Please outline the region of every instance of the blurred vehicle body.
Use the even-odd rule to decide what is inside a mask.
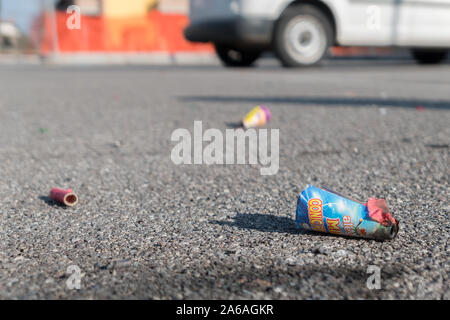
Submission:
[[[14,22],[10,21],[1,21],[0,19],[0,43],[2,48],[5,49],[17,48],[20,39],[22,35],[20,31]]]
[[[188,40],[196,42],[213,42],[218,55],[226,66],[244,66],[251,65],[263,51],[274,51],[285,67],[292,67],[313,65],[322,60],[331,45],[349,46],[403,47],[410,48],[416,60],[421,63],[438,63],[445,59],[450,45],[450,0],[269,0],[190,0],[190,16],[191,24],[185,29],[185,36]]]

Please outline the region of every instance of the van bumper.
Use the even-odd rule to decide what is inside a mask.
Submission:
[[[266,19],[248,19],[237,18],[229,20],[216,20],[193,22],[183,31],[186,39],[193,42],[212,42],[227,45],[237,45],[247,47],[265,47],[270,46],[274,24],[274,21]]]

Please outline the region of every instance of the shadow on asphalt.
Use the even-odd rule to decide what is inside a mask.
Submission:
[[[229,128],[235,129],[242,128],[243,128],[243,126],[242,122],[226,122],[225,125]]]
[[[413,108],[422,107],[425,109],[437,109],[446,110],[450,109],[450,101],[442,101],[419,99],[400,99],[368,98],[361,98],[331,97],[275,97],[253,96],[217,96],[182,96],[178,98],[184,102],[200,102],[235,103],[250,103],[254,104],[265,103],[303,104],[315,104],[323,106],[350,106],[359,107],[363,106],[378,107],[390,107]]]
[[[246,214],[238,213],[233,217],[234,221],[231,222],[227,221],[213,221],[212,223],[220,225],[224,225],[246,229],[251,229],[260,231],[265,232],[288,233],[293,234],[299,234],[303,232],[297,228],[294,221],[290,218],[271,215],[265,214]]]
[[[313,232],[297,228],[294,220],[288,217],[284,217],[265,214],[250,214],[238,213],[233,217],[234,221],[213,221],[211,223],[223,226],[238,227],[236,228],[255,230],[263,232],[283,233],[294,234],[305,234],[313,236],[328,237],[339,237],[332,234]]]
[[[380,265],[382,286],[379,290],[372,290],[367,287],[367,282],[371,274],[367,272],[369,265],[363,264],[352,266],[340,263],[335,265],[331,264],[326,265],[303,260],[299,257],[295,265],[285,265],[274,262],[273,258],[264,260],[249,260],[243,259],[244,263],[224,263],[219,260],[206,267],[196,266],[196,268],[183,266],[171,270],[171,273],[162,274],[151,271],[132,270],[139,275],[139,281],[135,296],[140,299],[148,299],[149,290],[160,294],[166,292],[170,294],[169,288],[176,288],[182,295],[182,299],[227,299],[239,297],[255,299],[255,293],[264,292],[266,296],[275,299],[283,298],[282,292],[291,298],[322,299],[328,298],[337,299],[384,299],[391,291],[385,287],[393,283],[402,283],[406,273],[402,264],[394,263],[387,263]],[[112,280],[105,285],[111,286]],[[112,272],[109,270],[102,270],[101,272]],[[237,253],[229,253],[230,257]]]
[[[340,238],[342,236],[326,233],[310,231],[297,228],[294,220],[288,217],[277,216],[266,214],[255,214],[239,213],[239,212],[233,217],[234,221],[221,221],[217,220],[210,223],[225,226],[236,227],[242,229],[255,230],[263,232],[276,233],[299,234],[305,234],[309,236],[329,237],[336,238],[336,237]],[[355,237],[345,237],[349,239],[356,239],[362,241],[380,241],[378,240]]]
[[[48,205],[54,207],[66,207],[65,205],[58,203],[54,201],[48,196],[43,196],[43,195],[38,198]]]

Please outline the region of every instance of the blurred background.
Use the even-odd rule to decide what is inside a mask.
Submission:
[[[192,61],[196,63],[209,62],[215,59],[214,48],[210,43],[195,43],[187,41],[182,33],[189,23],[189,0],[131,0],[127,1],[115,0],[44,0],[28,1],[0,0],[0,56],[4,61],[12,57],[16,61],[27,61],[35,59],[40,61],[79,62],[87,61],[102,54],[109,56],[126,56],[128,62],[136,58],[138,63],[171,62],[170,57],[179,53],[190,56]],[[333,47],[330,51],[331,56],[390,56],[394,51],[389,48],[366,48],[362,47],[346,48]],[[82,29],[70,29],[65,26],[70,13],[65,11],[71,5],[80,6]],[[115,59],[108,62],[119,62],[125,60]],[[403,54],[398,49],[395,54]]]
[[[189,51],[211,52],[210,45],[193,44],[184,39],[182,31],[188,22],[188,0],[135,0],[131,1],[111,0],[46,0],[28,1],[0,0],[1,44],[0,50],[2,54],[23,54],[28,55],[37,54],[44,56],[67,53],[136,52],[164,52]],[[70,29],[66,27],[66,21],[70,14],[65,11],[71,5],[78,5],[81,9],[82,29]]]

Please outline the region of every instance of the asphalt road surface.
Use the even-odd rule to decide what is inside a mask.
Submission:
[[[43,298],[132,299],[322,299],[326,298],[449,299],[449,210],[450,64],[433,67],[417,66],[411,62],[327,62],[324,67],[299,70],[285,70],[271,64],[259,68],[226,70],[217,66],[191,67],[102,67],[0,66],[0,298],[29,299]],[[169,140],[177,127],[193,130],[194,120],[203,120],[203,128],[227,129],[256,104],[266,104],[272,110],[272,120],[268,128],[280,129],[280,165],[277,175],[261,176],[259,165],[175,165],[170,157],[174,143]],[[364,202],[370,197],[385,198],[400,223],[400,230],[395,240],[383,242],[339,237],[298,231],[294,223],[297,196],[307,184],[322,185]],[[78,206],[67,208],[57,205],[47,197],[52,187],[74,188],[80,199]],[[368,289],[369,266],[380,268],[380,289]]]

